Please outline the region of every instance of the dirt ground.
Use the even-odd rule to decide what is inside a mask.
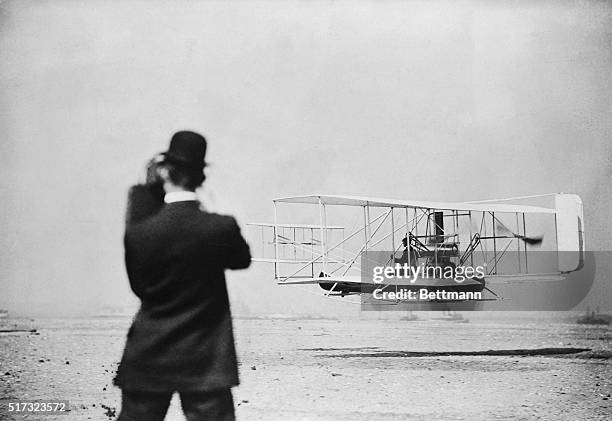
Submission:
[[[464,323],[430,320],[409,321],[391,320],[332,320],[238,319],[234,321],[240,363],[241,385],[233,390],[238,420],[375,420],[434,419],[449,420],[534,419],[603,420],[612,417],[612,345],[612,328],[605,326],[587,326],[557,321],[522,320],[501,322],[475,321]],[[130,318],[75,319],[3,320],[0,325],[0,419],[112,420],[120,409],[120,391],[111,384],[122,349]],[[71,411],[65,415],[17,415],[6,412],[7,401],[16,400],[69,400]],[[179,400],[175,396],[166,420],[183,420]],[[495,350],[491,355],[481,354],[487,350]],[[533,355],[523,350],[540,350]],[[578,353],[575,348],[590,349]]]

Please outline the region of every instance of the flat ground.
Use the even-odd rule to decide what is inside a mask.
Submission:
[[[607,326],[586,326],[554,321],[520,320],[502,322],[474,321],[464,323],[430,320],[415,321],[361,320],[251,320],[237,319],[235,326],[242,384],[234,390],[238,420],[342,420],[467,419],[609,419],[612,415],[612,363],[611,328]],[[5,412],[6,402],[13,399],[70,400],[71,412],[66,415],[41,417],[45,420],[109,420],[120,407],[120,391],[112,386],[112,378],[122,351],[129,318],[2,320],[1,327],[5,330],[20,328],[26,331],[0,333],[0,415],[0,419],[40,419],[40,416],[15,416]],[[566,355],[544,350],[529,356],[521,349],[586,348],[591,350]],[[166,420],[182,420],[179,400],[175,397]],[[506,350],[505,355],[477,355],[485,350]]]

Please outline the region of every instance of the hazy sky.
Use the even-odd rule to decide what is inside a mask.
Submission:
[[[203,196],[209,209],[236,214],[239,222],[271,220],[272,197],[318,192],[429,200],[468,200],[563,191],[580,194],[585,204],[587,246],[596,250],[612,250],[610,223],[612,200],[612,4],[605,2],[516,1],[337,2],[5,1],[0,3],[0,145],[2,205],[0,251],[0,307],[23,311],[55,308],[67,313],[134,301],[123,268],[122,234],[126,189],[141,177],[143,164],[153,153],[165,150],[172,132],[187,128],[202,132],[209,140],[208,179]],[[230,292],[234,302],[255,312],[326,312],[340,305],[273,284],[271,267],[255,266],[247,271],[230,274]],[[603,277],[594,296],[609,297],[611,290]]]

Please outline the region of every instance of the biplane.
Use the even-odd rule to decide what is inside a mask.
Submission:
[[[479,292],[476,300],[496,300],[501,298],[490,288],[497,283],[559,280],[583,267],[585,257],[583,207],[580,197],[574,194],[554,194],[472,202],[435,202],[317,194],[273,199],[274,221],[270,223],[248,223],[248,237],[255,254],[260,254],[253,260],[271,263],[274,268],[274,277],[279,285],[318,284],[325,296],[380,295],[382,291],[395,292],[386,296],[399,297],[399,291],[450,291],[449,298],[427,295],[426,301],[462,301],[468,292]],[[372,278],[372,269],[380,266],[410,269],[413,276],[400,276],[395,271],[382,281]],[[482,268],[470,277],[458,277],[459,267]],[[425,276],[426,270],[418,271],[419,267],[439,269],[433,276]],[[536,205],[524,203],[538,199],[542,204]]]

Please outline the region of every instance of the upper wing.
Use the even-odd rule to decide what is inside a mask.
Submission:
[[[298,196],[279,198],[274,199],[274,202],[289,203],[314,204],[377,207],[408,208],[446,210],[454,210],[484,212],[530,213],[555,214],[557,210],[549,208],[534,206],[508,204],[490,203],[443,202],[421,201],[388,199],[353,196],[321,195],[306,195],[302,196]]]

